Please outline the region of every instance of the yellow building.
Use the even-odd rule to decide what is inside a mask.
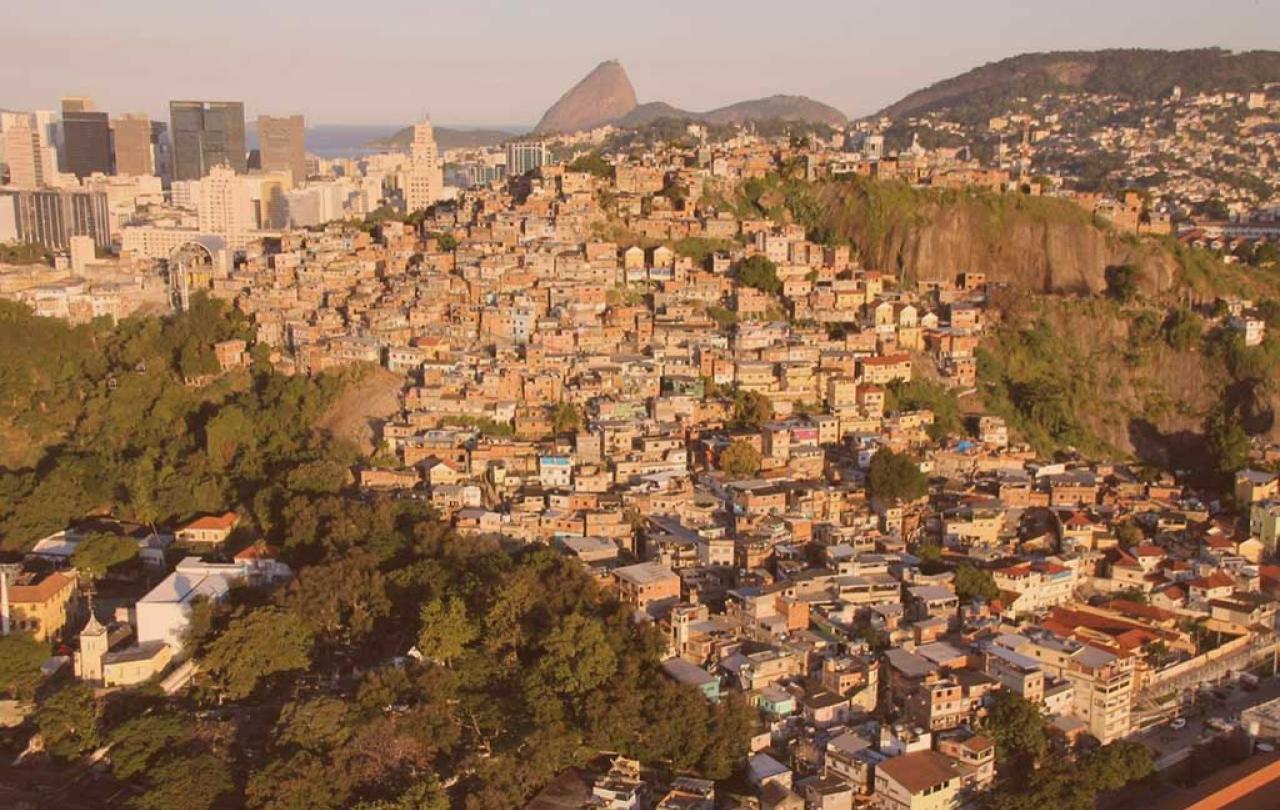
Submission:
[[[68,622],[69,616],[74,616],[78,609],[77,594],[77,578],[75,572],[53,572],[42,577],[28,573],[20,574],[15,580],[8,583],[5,604],[11,630],[30,633],[36,641],[44,641],[58,637]]]

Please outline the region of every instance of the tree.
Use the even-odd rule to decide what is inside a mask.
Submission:
[[[273,729],[272,744],[280,748],[292,747],[319,752],[330,749],[345,742],[353,732],[355,724],[351,704],[339,698],[322,696],[306,700],[295,700],[285,705]]]
[[[977,597],[989,602],[999,597],[999,590],[992,575],[989,571],[979,569],[968,563],[962,563],[955,572],[954,584],[957,595],[964,601],[971,601]]]
[[[918,464],[905,454],[899,454],[888,448],[882,448],[872,457],[867,476],[867,484],[870,496],[884,502],[911,501],[921,498],[928,492],[928,481],[919,468]]]
[[[1207,453],[1215,471],[1222,476],[1230,476],[1247,465],[1249,459],[1250,447],[1248,436],[1238,420],[1234,418],[1225,405],[1219,405],[1206,416],[1203,424]]]
[[[131,806],[138,810],[171,810],[177,806],[187,810],[213,810],[225,806],[235,791],[235,781],[225,758],[208,752],[170,759],[147,772],[148,787],[145,792],[133,800]]]
[[[561,434],[577,430],[580,424],[580,416],[577,406],[570,402],[560,402],[555,406],[552,417],[552,429],[554,433]]]
[[[253,610],[231,621],[226,630],[209,644],[203,660],[203,668],[218,691],[232,700],[247,698],[265,680],[283,673],[304,670],[309,666],[314,637],[311,628],[296,614],[277,607],[264,607]]]
[[[418,641],[419,649],[425,657],[447,664],[462,654],[468,644],[477,638],[478,630],[468,616],[464,602],[455,596],[446,600],[434,599],[423,604],[420,614],[422,625]]]
[[[35,724],[43,739],[45,750],[56,757],[68,759],[78,756],[98,746],[101,741],[100,725],[101,708],[89,686],[81,683],[72,683],[40,701],[35,714]]]
[[[731,476],[742,477],[754,475],[761,467],[761,454],[751,443],[745,440],[736,440],[720,454],[719,461],[720,468]]]
[[[135,559],[138,555],[137,542],[129,538],[107,533],[95,533],[84,538],[77,546],[70,558],[72,566],[93,581],[104,576],[114,567]]]
[[[1199,318],[1187,308],[1179,308],[1170,313],[1164,324],[1165,339],[1169,346],[1179,351],[1186,351],[1195,346],[1202,336],[1202,327]]]
[[[756,254],[741,261],[738,267],[737,276],[739,282],[744,285],[765,292],[775,294],[781,291],[782,284],[777,274],[776,265],[764,255]]]
[[[371,801],[362,802],[354,806],[353,810],[449,810],[450,805],[447,794],[437,778],[429,774],[426,778],[409,788],[397,798],[389,800]]]
[[[1037,706],[1011,690],[1000,690],[984,726],[997,744],[997,759],[1011,774],[1033,766],[1044,756],[1047,746],[1042,717]]]
[[[1108,295],[1122,303],[1127,303],[1131,301],[1137,296],[1140,273],[1139,269],[1133,265],[1127,264],[1106,268],[1105,275]]]
[[[610,678],[617,669],[617,656],[607,640],[602,624],[597,620],[575,613],[569,615],[547,636],[542,645],[542,655],[536,668],[544,683],[559,695],[582,695],[598,687]]]
[[[1142,543],[1144,536],[1139,526],[1133,521],[1125,521],[1117,526],[1115,530],[1116,537],[1121,546],[1127,549],[1131,547]]]
[[[737,390],[734,397],[731,426],[737,429],[756,430],[771,419],[773,415],[772,405],[768,398],[756,391]]]
[[[0,636],[0,692],[17,698],[30,698],[41,677],[41,667],[49,657],[48,648],[25,633],[14,632],[6,636]]]
[[[597,150],[576,158],[569,166],[569,170],[577,172],[587,172],[602,178],[612,177],[613,168]]]
[[[456,250],[458,246],[458,240],[451,232],[443,232],[436,237],[437,246],[440,251],[448,253]]]
[[[111,744],[110,759],[113,774],[118,780],[125,781],[145,772],[158,755],[173,748],[176,744],[189,739],[191,732],[187,720],[175,714],[153,713],[132,718],[112,731],[109,738]]]

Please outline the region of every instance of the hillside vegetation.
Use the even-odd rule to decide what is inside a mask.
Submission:
[[[0,338],[7,349],[0,354],[0,436],[6,439],[0,459],[0,548],[18,550],[86,515],[108,515],[149,525],[240,506],[250,511],[264,530],[277,525],[286,492],[333,492],[345,485],[355,449],[312,427],[344,388],[363,374],[360,369],[308,378],[277,375],[259,352],[252,368],[217,377],[207,385],[188,385],[184,380],[218,372],[212,344],[247,333],[243,320],[217,301],[197,296],[190,311],[172,318],[129,318],[113,329],[104,323],[72,328],[62,321],[35,317],[24,306],[0,301]]]
[[[876,114],[897,118],[944,110],[951,118],[968,123],[979,123],[1007,109],[1010,103],[1021,97],[1033,98],[1046,93],[1080,91],[1116,95],[1141,100],[1168,95],[1176,85],[1186,93],[1241,91],[1268,82],[1280,81],[1280,51],[1254,51],[1237,53],[1217,48],[1178,51],[1138,49],[1117,49],[1097,51],[1062,51],[1025,54],[990,63],[916,91]]]

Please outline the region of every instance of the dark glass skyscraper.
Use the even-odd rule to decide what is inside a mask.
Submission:
[[[62,103],[62,117],[65,171],[73,173],[80,178],[88,177],[94,173],[112,174],[112,143],[108,113],[95,111],[90,100],[83,98],[63,98]]]
[[[172,101],[170,105],[173,146],[173,180],[196,180],[202,178],[215,166],[225,164],[241,174],[247,170],[243,102]]]

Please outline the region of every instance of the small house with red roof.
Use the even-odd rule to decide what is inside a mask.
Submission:
[[[175,533],[176,542],[194,545],[216,546],[224,543],[239,522],[239,516],[234,512],[227,512],[220,515],[203,516],[179,528]]]

